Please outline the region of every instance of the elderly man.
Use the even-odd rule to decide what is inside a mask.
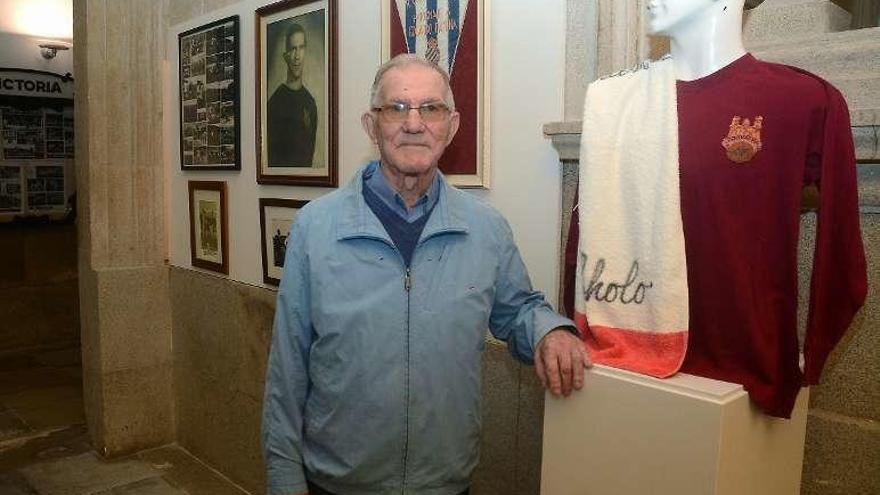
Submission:
[[[438,159],[457,131],[459,121],[446,73],[437,66],[413,55],[400,55],[381,66],[374,81],[370,111],[361,118],[364,129],[378,147],[381,159],[363,166],[348,186],[307,205],[292,226],[279,295],[267,377],[263,431],[270,494],[283,495],[306,493],[347,495],[392,494],[458,495],[467,492],[478,456],[481,416],[481,359],[487,326],[521,362],[534,362],[541,381],[556,395],[566,395],[582,386],[586,352],[570,321],[556,314],[530,283],[507,222],[493,208],[448,185],[437,168]]]

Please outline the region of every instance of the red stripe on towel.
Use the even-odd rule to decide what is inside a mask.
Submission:
[[[659,333],[592,325],[588,325],[585,315],[576,311],[574,320],[584,338],[591,361],[595,363],[636,372],[660,378],[669,377],[678,371],[684,359],[687,347],[687,331],[679,331]]]

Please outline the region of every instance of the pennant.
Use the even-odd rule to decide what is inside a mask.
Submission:
[[[467,10],[470,0],[395,0],[396,5],[401,22],[408,53],[416,54],[436,63],[452,75]]]

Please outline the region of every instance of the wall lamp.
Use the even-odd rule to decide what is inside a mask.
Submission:
[[[61,51],[70,49],[70,44],[60,42],[56,42],[44,42],[39,44],[41,52],[42,57],[48,60],[52,59],[56,57],[58,51]]]

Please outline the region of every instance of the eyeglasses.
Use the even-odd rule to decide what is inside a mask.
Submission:
[[[402,102],[395,102],[393,103],[373,108],[386,122],[393,123],[400,123],[406,121],[411,110],[417,110],[422,120],[427,123],[434,123],[442,121],[449,114],[450,110],[445,104],[433,102],[425,103],[417,106],[413,106],[408,103]]]

